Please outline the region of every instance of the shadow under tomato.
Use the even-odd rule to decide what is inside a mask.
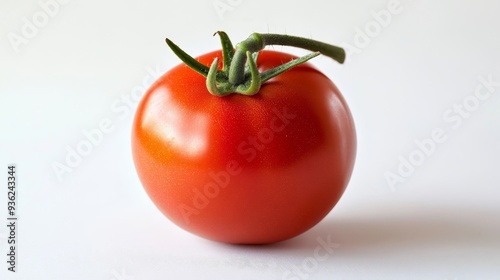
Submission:
[[[241,269],[255,269],[278,275],[279,279],[304,279],[319,275],[319,269],[323,274],[336,272],[355,275],[365,270],[378,272],[398,270],[400,274],[421,269],[425,271],[434,270],[435,273],[460,273],[467,269],[471,269],[477,273],[497,273],[500,248],[500,215],[498,207],[479,209],[438,205],[364,205],[363,210],[355,211],[334,212],[313,228],[301,235],[282,242],[264,245],[232,245],[220,243],[211,243],[216,247],[217,257],[226,266]]]
[[[364,216],[346,217],[329,217],[304,234],[290,240],[270,245],[271,248],[288,251],[301,251],[305,250],[309,252],[318,246],[318,238],[326,239],[330,238],[331,242],[339,245],[335,252],[340,254],[348,253],[378,251],[382,250],[387,253],[391,251],[431,249],[460,248],[469,248],[495,250],[500,251],[500,214],[498,210],[483,210],[460,208],[449,208],[441,206],[431,207],[424,205],[420,207],[414,205],[408,208],[403,207],[390,211],[386,208],[379,212],[371,211]]]
[[[500,251],[500,212],[493,210],[483,210],[424,205],[420,206],[413,205],[399,207],[391,209],[386,206],[377,211],[377,209],[371,209],[362,216],[340,216],[331,215],[307,232],[297,237],[279,243],[259,245],[223,245],[235,250],[241,250],[271,253],[277,257],[282,254],[306,255],[311,253],[315,248],[321,245],[319,239],[339,245],[335,249],[335,255],[366,253],[382,251],[387,254],[398,251],[431,250],[447,250],[451,248],[460,249],[474,248],[478,250],[484,249]]]

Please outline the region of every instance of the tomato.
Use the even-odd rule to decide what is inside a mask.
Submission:
[[[144,189],[161,212],[178,226],[191,233],[215,241],[244,244],[258,244],[282,241],[301,234],[321,221],[331,210],[342,196],[352,173],[356,150],[356,137],[353,119],[344,98],[331,80],[308,63],[303,63],[265,82],[256,95],[250,96],[235,94],[222,97],[211,95],[207,90],[204,77],[182,64],[172,69],[159,78],[146,93],[138,106],[132,129],[132,149],[135,166]],[[262,50],[257,61],[259,71],[270,69],[297,57],[282,52]],[[222,51],[214,51],[196,59],[203,64],[210,65],[216,56],[222,61]]]

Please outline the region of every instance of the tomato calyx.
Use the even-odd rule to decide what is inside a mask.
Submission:
[[[217,31],[214,35],[219,34],[222,47],[222,69],[218,69],[219,61],[216,57],[210,67],[199,62],[185,52],[170,40],[166,37],[166,43],[171,49],[186,65],[207,78],[206,83],[207,88],[210,93],[217,96],[224,96],[233,93],[237,93],[245,95],[253,95],[258,93],[262,84],[268,80],[321,54],[325,55],[340,63],[344,62],[346,54],[342,48],[314,40],[289,35],[253,33],[245,40],[239,43],[234,47],[226,33],[222,31]],[[257,65],[258,53],[269,45],[274,45],[291,46],[306,49],[313,52],[306,55],[295,59],[262,73],[259,72]]]

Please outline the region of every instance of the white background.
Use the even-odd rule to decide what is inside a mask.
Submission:
[[[500,112],[500,39],[498,35],[500,2],[492,0],[468,1],[395,0],[390,18],[386,17],[390,0],[326,1],[201,0],[171,1],[67,1],[51,8],[49,17],[41,6],[50,0],[0,0],[0,165],[1,205],[0,250],[0,273],[2,279],[91,279],[95,280],[176,279],[500,279]],[[350,105],[357,127],[359,146],[354,174],[345,194],[332,212],[316,227],[292,240],[268,246],[232,246],[204,240],[179,229],[160,214],[143,191],[134,169],[130,149],[130,129],[136,104],[132,96],[139,96],[155,77],[180,62],[163,42],[167,36],[195,56],[218,48],[219,40],[211,35],[218,30],[225,30],[236,43],[253,32],[270,32],[304,36],[346,47],[351,55],[343,66],[325,57],[315,58],[312,62],[336,83]],[[16,163],[18,171],[18,273],[7,272],[6,182],[7,164]],[[59,179],[53,168],[54,163],[65,164],[69,149],[74,149],[86,139],[83,132],[97,129],[102,120],[111,122],[114,128],[85,156]],[[435,128],[441,131],[445,140],[438,144],[423,159],[415,142],[430,138]],[[488,96],[479,101],[474,97],[475,89],[482,86],[481,78],[494,81]],[[320,260],[314,253],[320,244],[318,239],[329,240],[337,245]],[[404,175],[397,168],[412,155],[418,165]],[[469,109],[462,117],[452,110],[465,101]],[[385,179],[388,171],[404,180],[392,185]],[[225,4],[231,9],[218,12],[213,5]],[[300,55],[302,50],[273,47]],[[36,22],[35,30],[25,27]]]

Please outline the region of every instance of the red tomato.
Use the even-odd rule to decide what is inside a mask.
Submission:
[[[347,104],[337,88],[327,77],[306,62],[263,83],[258,94],[251,96],[233,94],[223,97],[214,96],[207,91],[204,78],[183,63],[164,74],[147,92],[138,106],[132,129],[132,146],[134,162],[141,181],[148,195],[163,214],[180,227],[192,233],[211,240],[232,243],[257,244],[281,241],[301,234],[321,221],[340,199],[350,178],[355,160],[356,138],[353,120]],[[263,50],[258,59],[259,70],[264,71],[291,60],[294,56],[279,52]],[[198,57],[201,64],[210,65],[216,56],[221,61],[221,52],[217,51]]]

